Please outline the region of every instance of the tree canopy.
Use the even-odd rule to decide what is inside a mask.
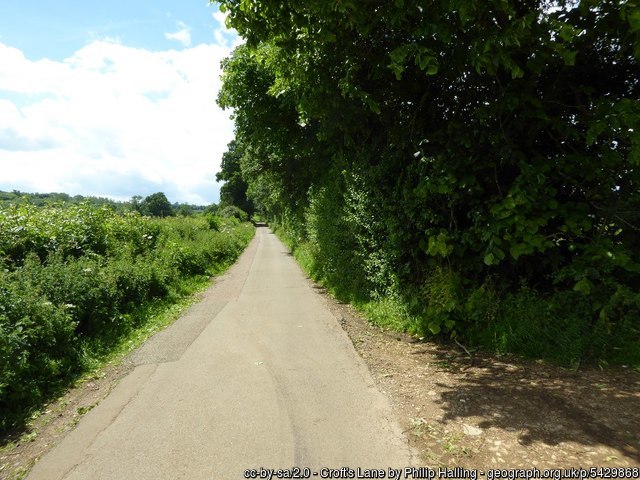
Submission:
[[[229,154],[237,161],[250,198],[265,212],[313,243],[321,277],[328,279],[347,268],[353,283],[348,289],[369,295],[401,295],[421,314],[429,331],[456,334],[476,328],[471,303],[482,291],[503,299],[524,291],[544,297],[561,314],[570,303],[586,318],[577,328],[584,332],[625,330],[640,344],[640,241],[639,175],[640,151],[640,7],[633,1],[432,1],[221,0],[220,9],[228,14],[227,22],[248,40],[223,62],[223,86],[218,103],[234,110],[236,137]],[[429,283],[445,270],[450,281],[445,293],[436,294]],[[614,351],[615,341],[589,348]]]
[[[235,140],[228,145],[228,150],[224,154],[222,160],[221,170],[216,176],[216,181],[225,181],[220,191],[220,202],[221,206],[230,205],[236,206],[244,211],[249,215],[253,214],[254,209],[252,201],[247,198],[247,190],[248,186],[242,176],[240,161],[242,156]]]
[[[156,217],[166,217],[174,215],[173,207],[163,192],[158,192],[145,197],[140,203],[140,209],[143,214]]]

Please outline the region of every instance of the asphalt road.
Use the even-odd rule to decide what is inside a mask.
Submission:
[[[411,451],[392,413],[388,399],[378,390],[367,368],[336,319],[324,305],[289,253],[268,228],[262,227],[239,261],[178,322],[154,337],[130,357],[136,368],[116,386],[109,396],[83,417],[76,429],[35,465],[28,478],[32,480],[77,479],[192,479],[225,480],[245,478],[246,469],[310,468],[311,478],[323,478],[328,467],[349,473],[344,467],[358,469],[405,467],[412,464]]]

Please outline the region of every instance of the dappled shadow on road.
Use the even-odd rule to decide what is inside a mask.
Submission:
[[[586,447],[601,445],[611,447],[632,460],[640,461],[640,375],[622,369],[603,372],[595,370],[576,371],[562,369],[524,360],[511,360],[503,362],[491,357],[476,357],[472,365],[468,356],[451,356],[451,350],[442,348],[440,352],[442,361],[436,366],[452,374],[452,382],[438,383],[441,398],[437,401],[444,411],[443,421],[463,420],[484,429],[497,428],[518,433],[518,442],[525,447],[540,442],[552,447],[567,442],[577,443]]]

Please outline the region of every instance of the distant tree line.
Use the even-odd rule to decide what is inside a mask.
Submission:
[[[128,202],[120,202],[109,198],[77,195],[73,196],[66,193],[53,192],[49,193],[32,193],[22,192],[18,190],[13,190],[10,192],[0,191],[0,204],[5,204],[14,203],[22,201],[26,201],[34,205],[39,206],[55,203],[73,203],[78,204],[87,202],[96,206],[108,205],[113,207],[117,210],[121,209],[125,210]]]
[[[119,201],[103,197],[77,195],[73,196],[66,193],[28,193],[14,190],[10,192],[0,191],[0,205],[5,205],[26,202],[38,206],[42,206],[54,204],[88,204],[96,206],[109,206],[116,212],[136,211],[142,214],[154,217],[183,216],[189,216],[195,213],[203,213],[208,206],[175,202],[171,204],[163,192],[158,192],[145,197],[137,195],[132,197],[130,201]]]

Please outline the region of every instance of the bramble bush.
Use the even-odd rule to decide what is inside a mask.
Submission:
[[[154,300],[179,297],[183,283],[195,277],[214,275],[234,261],[253,236],[253,226],[236,220],[198,216],[159,219],[144,217],[136,213],[118,214],[109,208],[83,205],[37,207],[24,204],[0,208],[0,430],[5,430],[84,369],[92,354],[92,344],[103,350],[114,344],[145,319],[135,313]]]

